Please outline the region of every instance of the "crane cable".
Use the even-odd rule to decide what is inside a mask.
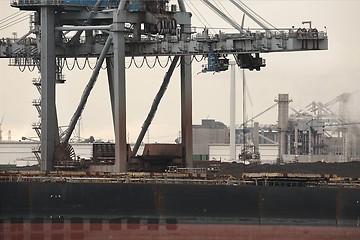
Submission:
[[[239,5],[241,5],[245,8],[246,8],[247,11],[253,15],[253,17],[257,17],[258,19],[259,21],[259,19],[263,21],[263,23],[265,23],[269,25],[271,27],[276,30],[278,30],[275,26],[270,23],[258,14],[249,7],[246,4],[239,0],[234,0],[237,1]]]
[[[166,60],[160,60],[159,56],[155,56],[155,57],[154,61],[150,61],[146,56],[142,58],[141,62],[139,63],[138,64],[134,56],[133,55],[128,63],[128,66],[125,66],[125,69],[128,69],[134,64],[136,68],[142,68],[145,62],[149,69],[154,68],[157,64],[158,63],[161,68],[165,68],[174,60],[169,55]],[[75,67],[76,65],[79,70],[84,70],[87,65],[92,71],[94,69],[98,61],[98,57],[96,60],[95,66],[92,66],[92,63],[90,63],[89,57],[86,57],[83,63],[81,64],[77,58],[75,57],[73,62],[69,64],[69,60],[66,58],[64,58],[60,60],[58,65],[61,70],[62,70],[65,66],[67,70],[72,71]],[[187,65],[191,64],[194,60],[194,58],[196,62],[200,62],[204,59],[204,55],[199,59],[194,55],[191,59],[190,63],[184,63]],[[20,71],[22,72],[25,70],[26,66],[22,67],[18,66]],[[29,65],[28,68],[31,72],[35,69],[34,65],[31,69]],[[106,67],[102,67],[100,68],[104,70],[108,67],[104,66]],[[112,66],[113,68],[113,63]]]
[[[201,13],[191,1],[188,2],[192,5],[192,7],[187,3],[188,1],[185,2],[185,3],[192,11],[199,20],[203,26],[206,26],[207,23],[207,25],[210,30],[211,28],[213,32],[216,33],[212,28],[210,23],[206,20]],[[204,22],[200,19],[202,18],[205,22],[206,24],[204,24]],[[197,11],[198,15],[196,13]],[[200,17],[198,16],[199,14],[200,16]]]
[[[162,65],[160,58],[157,59],[160,67],[163,68],[167,67],[167,65],[168,65],[170,61],[172,61],[171,57],[169,55],[168,57],[164,62],[166,61],[165,65]]]
[[[197,12],[197,10],[194,5],[190,2],[191,6],[192,4],[193,6],[192,8],[186,1],[185,4],[186,4],[189,9],[190,7],[191,12],[193,12],[197,18],[201,23],[201,24],[205,26],[204,22],[202,20],[195,12],[195,9]],[[200,15],[202,18],[201,14]]]
[[[9,19],[3,19],[1,23],[0,24],[0,30],[3,30],[8,28],[14,25],[22,22],[28,19],[31,14],[27,14],[23,16],[20,16],[26,12],[23,12],[21,13],[15,17],[13,17]]]
[[[2,24],[13,19],[14,18],[15,18],[25,13],[26,12],[19,11],[17,12],[12,14],[2,19],[0,19],[0,24]]]
[[[228,14],[229,18],[230,18],[235,22],[236,22],[235,18],[231,15],[223,5],[220,0],[217,0],[220,5],[227,14]],[[215,2],[217,1],[214,1],[214,4],[220,9],[219,5]]]

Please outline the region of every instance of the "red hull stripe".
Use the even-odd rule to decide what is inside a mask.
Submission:
[[[0,239],[33,240],[60,240],[111,239],[162,240],[166,240],[170,239],[175,240],[191,239],[202,240],[208,239],[255,240],[356,240],[360,239],[360,227],[330,227],[324,226],[320,227],[316,226],[281,226],[259,225],[236,225],[206,224],[66,224],[33,224],[29,223],[17,224],[4,223],[0,225]]]

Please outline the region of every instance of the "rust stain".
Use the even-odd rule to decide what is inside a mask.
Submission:
[[[336,213],[335,211],[336,219],[336,226],[338,226],[340,217],[340,196],[339,196],[340,194],[338,190],[336,190],[335,195],[336,193],[335,200],[335,204],[336,204],[335,209]]]
[[[158,216],[161,216],[162,214],[162,202],[163,194],[161,192],[161,188],[159,184],[157,184],[156,187],[157,188],[155,193],[156,201],[156,207]]]
[[[259,219],[259,225],[261,225],[262,217],[263,219],[264,204],[263,205],[264,201],[263,195],[262,191],[262,188],[259,188],[258,195],[258,203]]]

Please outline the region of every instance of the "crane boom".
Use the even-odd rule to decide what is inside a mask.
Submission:
[[[240,5],[243,4],[241,1],[230,0],[230,2],[234,5],[239,9],[245,13],[243,14],[245,14],[255,22],[261,27],[265,30],[269,30],[271,29],[262,22],[254,16],[255,15],[249,12],[251,11],[247,11],[244,6]]]
[[[230,18],[221,11],[211,3],[207,0],[202,0],[202,2],[206,5],[219,16],[228,23],[236,29],[241,33],[245,33],[245,32],[242,27],[242,26],[237,23]]]

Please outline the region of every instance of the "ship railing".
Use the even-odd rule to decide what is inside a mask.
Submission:
[[[231,176],[226,178],[226,177],[210,179],[194,174],[190,178],[188,174],[146,173],[142,172],[120,173],[90,172],[85,172],[53,171],[0,171],[0,181],[33,182],[67,182],[71,183],[82,182],[121,183],[150,183],[173,184],[191,184],[214,185],[226,185],[239,186],[248,185],[274,187],[328,187],[355,188],[360,189],[360,178],[334,178],[326,181],[319,179],[317,181],[313,180],[307,180],[295,178],[269,179],[249,178],[247,179],[235,178]]]
[[[242,178],[264,178],[262,179],[268,178],[266,179],[273,178],[292,178],[311,179],[328,179],[337,178],[337,175],[333,174],[311,174],[293,173],[243,173]]]
[[[194,173],[203,174],[207,172],[207,169],[205,168],[180,168],[176,166],[168,166],[168,169],[165,171],[168,173]]]

